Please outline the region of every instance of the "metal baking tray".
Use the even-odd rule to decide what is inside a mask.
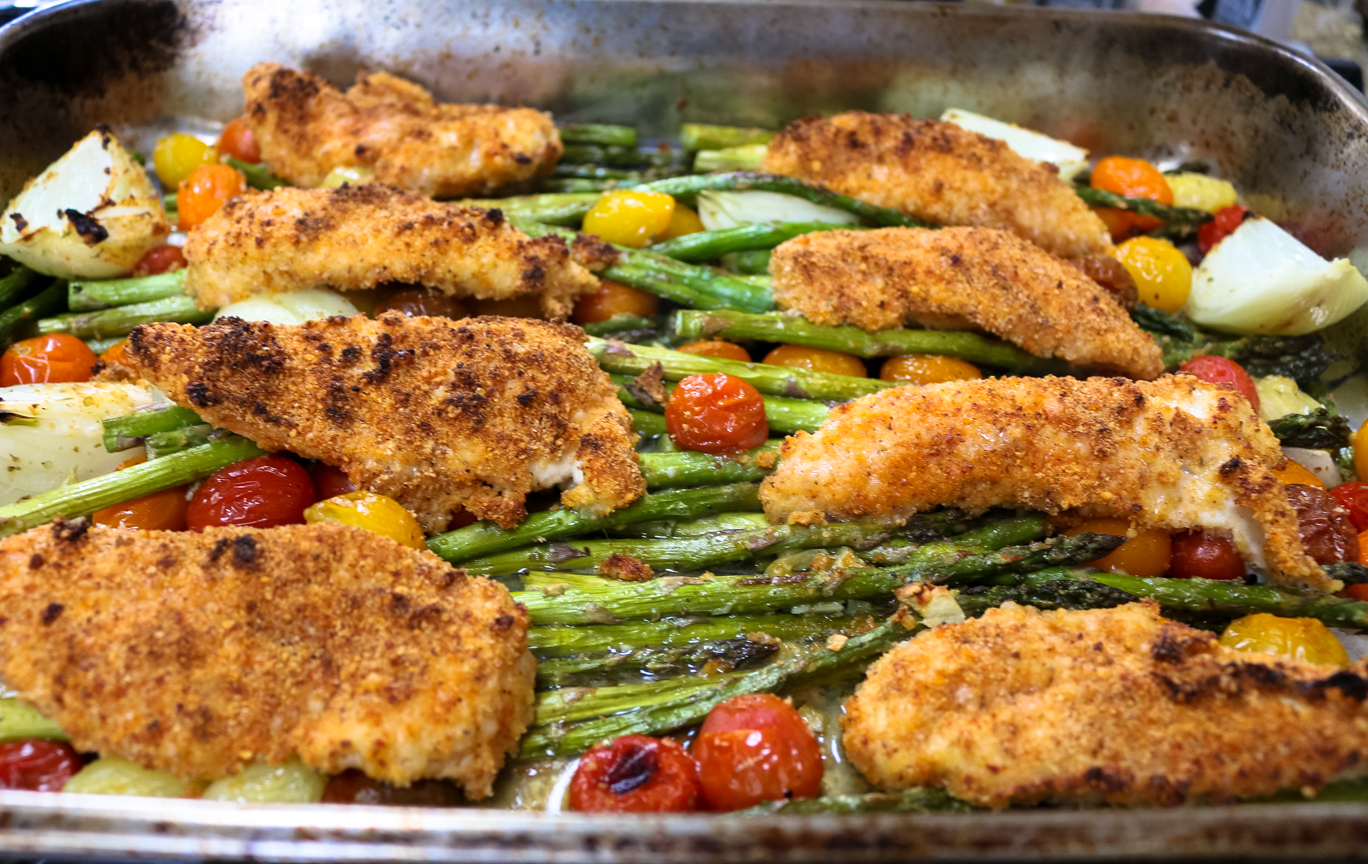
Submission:
[[[1345,255],[1368,271],[1368,102],[1322,65],[1273,42],[1199,21],[1133,14],[901,2],[638,2],[634,0],[446,0],[79,0],[21,18],[0,31],[0,194],[6,198],[97,123],[149,128],[170,115],[229,119],[241,110],[240,74],[261,59],[307,68],[343,85],[361,69],[386,69],[417,80],[449,100],[523,103],[553,110],[561,120],[629,122],[654,135],[670,135],[686,119],[777,126],[799,116],[851,107],[935,116],[947,107],[967,108],[1079,141],[1095,150],[1204,162],[1238,185],[1259,212],[1276,218],[1323,255]],[[1368,805],[1308,804],[1136,811],[1059,809],[953,815],[741,818],[710,816],[611,817],[469,809],[437,810],[351,806],[241,806],[195,801],[0,792],[0,856],[126,859],[258,858],[291,860],[712,861],[885,860],[907,858],[1355,857],[1368,851]]]

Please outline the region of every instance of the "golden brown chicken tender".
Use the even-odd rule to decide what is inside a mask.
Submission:
[[[599,289],[599,279],[574,260],[574,250],[556,236],[533,239],[506,222],[499,211],[437,203],[419,194],[378,184],[330,189],[281,188],[270,192],[251,192],[231,200],[190,234],[183,250],[187,260],[186,289],[203,309],[217,308],[257,295],[327,286],[342,291],[369,289],[392,281],[432,287],[450,296],[497,300],[537,297],[547,318],[568,318],[578,297]]]
[[[245,120],[261,149],[264,160],[273,172],[298,186],[318,186],[335,167],[371,168],[377,181],[439,197],[463,197],[488,194],[525,185],[550,173],[564,148],[549,114],[525,108],[437,103],[424,88],[385,73],[359,75],[357,84],[344,95],[317,76],[262,62],[244,74]]]
[[[994,506],[1023,507],[1053,514],[1070,509],[1081,515],[1125,517],[1137,525],[1175,530],[1200,529],[1229,535],[1245,559],[1286,586],[1331,591],[1341,588],[1306,552],[1301,541],[1297,515],[1272,469],[1284,465],[1280,443],[1243,398],[1232,390],[1180,374],[1145,383],[1123,379],[1021,378],[985,379],[885,390],[835,408],[815,434],[797,433],[783,444],[778,468],[761,486],[761,500],[771,521],[871,520],[898,525],[915,513],[946,504],[978,513]]]
[[[601,514],[627,505],[646,490],[636,462],[632,424],[609,379],[583,345],[584,333],[571,325],[492,317],[459,320],[387,315],[378,320],[336,317],[292,327],[228,318],[201,328],[170,324],[143,325],[132,332],[127,353],[136,370],[178,404],[195,410],[209,423],[242,434],[269,450],[286,450],[339,467],[360,488],[387,495],[409,508],[428,531],[441,531],[460,508],[510,529],[525,516],[525,497],[530,491],[567,484],[561,502]]]
[[[500,584],[451,568],[435,556],[355,527],[331,524],[264,529],[210,528],[201,533],[87,527],[84,521],[47,525],[0,541],[0,676],[25,699],[62,726],[79,749],[119,757],[185,778],[218,779],[254,762],[282,763],[296,758],[325,773],[354,768],[398,786],[429,777],[454,779],[472,799],[488,796],[494,776],[532,718],[535,662],[527,647],[528,613]]]
[[[879,230],[814,232],[788,241],[775,248],[770,265],[775,302],[783,309],[794,309],[814,323],[829,326],[850,324],[871,332],[917,324],[979,328],[1014,343],[1041,357],[1057,357],[1084,368],[1150,380],[1163,372],[1162,352],[1152,338],[1139,328],[1111,295],[1072,266],[1008,232],[986,228],[887,228]]]
[[[808,118],[794,122],[769,144],[763,163],[764,171],[794,176],[934,224],[1003,228],[1064,259],[1108,253],[1113,249],[1106,226],[1048,165],[1023,158],[1002,142],[939,120],[914,120],[910,116],[852,111],[825,118]]]
[[[1191,801],[1263,796],[1285,788],[1318,789],[1342,771],[1362,771],[1368,751],[1368,668],[1362,660],[1348,670],[1287,658],[1224,648],[1213,634],[1161,619],[1153,601],[1104,610],[1043,612],[1009,603],[974,620],[937,627],[895,648],[873,666],[843,716],[844,746],[853,764],[881,789],[942,785],[955,797],[994,807],[1045,801],[1083,801],[1172,806]]]

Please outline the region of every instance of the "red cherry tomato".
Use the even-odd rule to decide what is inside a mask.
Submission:
[[[92,378],[92,370],[98,359],[92,350],[76,337],[65,334],[50,334],[16,342],[0,356],[0,386],[13,386],[23,384],[85,382]]]
[[[219,139],[217,147],[220,153],[227,154],[244,162],[256,164],[261,161],[261,152],[252,132],[247,126],[243,117],[237,117],[226,126]]]
[[[1181,364],[1178,371],[1189,374],[1209,383],[1229,385],[1248,401],[1255,412],[1261,407],[1257,390],[1251,377],[1237,362],[1214,355],[1199,355]]]
[[[1207,254],[1224,238],[1235,231],[1251,212],[1246,206],[1236,204],[1224,207],[1217,211],[1213,220],[1205,223],[1199,227],[1197,237],[1199,249],[1203,255]]]
[[[53,792],[60,791],[66,783],[83,766],[79,754],[68,744],[37,739],[27,739],[0,745],[0,790],[48,791]]]
[[[777,696],[768,693],[734,697],[714,707],[705,720],[694,747],[694,755],[698,762],[704,800],[712,810],[727,811],[747,808],[771,800],[812,797],[820,793],[823,768],[820,746],[796,710]]]
[[[1340,484],[1329,492],[1336,500],[1349,514],[1349,518],[1357,532],[1361,533],[1368,530],[1368,483],[1354,481]]]
[[[699,785],[696,765],[680,744],[671,739],[661,739],[638,735],[628,735],[591,749],[581,760],[570,785],[569,802],[571,809],[584,812],[690,812],[698,809]]]
[[[1228,581],[1242,581],[1245,577],[1246,565],[1230,539],[1221,535],[1199,531],[1178,533],[1173,536],[1172,553],[1169,576],[1175,578],[1197,578]]]
[[[303,511],[317,501],[315,489],[308,472],[298,463],[286,456],[268,455],[241,461],[218,471],[203,482],[192,498],[187,515],[188,528],[197,532],[212,526],[238,526],[263,528],[289,524],[304,524]]]
[[[724,374],[691,375],[680,381],[668,403],[665,412],[667,430],[672,440],[682,449],[717,454],[740,451],[758,446],[767,439],[768,427],[763,397],[752,385],[738,378]]]
[[[319,500],[324,500],[357,491],[356,487],[341,469],[319,462],[310,469],[310,474]]]
[[[141,277],[165,273],[174,270],[184,269],[187,262],[181,247],[168,244],[162,244],[154,247],[144,254],[132,270],[131,277]]]

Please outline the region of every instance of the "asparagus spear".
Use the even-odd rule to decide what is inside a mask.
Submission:
[[[698,151],[694,159],[694,170],[698,173],[705,173],[717,171],[757,171],[762,165],[767,149],[765,145],[752,144],[718,149]]]
[[[729,310],[694,311],[682,310],[674,315],[673,328],[679,339],[699,339],[722,337],[734,340],[750,339],[808,345],[852,354],[862,357],[882,357],[906,354],[936,354],[950,356],[1019,373],[1048,374],[1067,373],[1068,365],[1062,361],[1035,356],[1014,345],[980,334],[965,332],[897,329],[871,333],[854,326],[829,327],[814,324],[799,316],[782,313],[754,314]]]
[[[528,633],[529,647],[540,658],[553,658],[584,654],[598,654],[644,647],[681,648],[708,642],[740,638],[753,633],[763,633],[776,639],[797,640],[826,636],[838,632],[849,633],[866,627],[871,621],[867,616],[804,616],[778,614],[772,615],[674,618],[656,622],[634,621],[621,624],[578,626],[540,626],[531,628]]]
[[[126,338],[122,336],[118,336],[100,339],[86,339],[82,340],[97,357],[103,354],[108,350]]]
[[[889,813],[970,812],[979,808],[955,798],[942,789],[918,787],[894,793],[873,793],[790,800],[777,800],[733,813],[738,816],[793,815],[843,815]]]
[[[666,316],[645,317],[628,314],[616,314],[610,320],[585,324],[583,328],[587,334],[600,337],[621,334],[620,338],[626,341],[633,334],[654,335],[664,330],[667,320]]]
[[[1320,408],[1313,412],[1302,414],[1290,414],[1267,422],[1270,428],[1283,446],[1316,449],[1335,450],[1352,445],[1352,430],[1347,420],[1339,415],[1332,415],[1326,408]]]
[[[758,487],[750,482],[691,490],[676,490],[645,496],[630,506],[603,516],[595,516],[573,509],[559,509],[531,514],[515,529],[505,530],[490,522],[481,522],[435,537],[428,541],[429,549],[447,561],[454,563],[481,556],[486,556],[540,542],[660,519],[687,519],[713,512],[745,510],[759,510]]]
[[[39,333],[66,333],[82,338],[100,338],[127,334],[138,325],[157,322],[173,322],[187,324],[203,324],[212,319],[214,312],[199,309],[192,298],[185,296],[175,296],[157,300],[90,312],[75,312],[38,320]]]
[[[650,179],[645,172],[592,165],[560,163],[553,167],[552,177],[564,178],[608,179],[622,181],[628,181],[632,184],[638,184],[646,182]]]
[[[289,182],[273,174],[265,163],[248,163],[233,157],[228,157],[227,163],[243,174],[249,187],[258,190],[269,191],[277,188],[291,185]]]
[[[236,436],[230,436],[198,447],[88,480],[59,488],[10,505],[0,506],[0,537],[16,534],[60,517],[75,518],[165,489],[197,481],[234,462],[262,454],[262,450],[249,440]]]
[[[681,126],[680,137],[682,145],[686,150],[714,150],[747,145],[766,144],[773,139],[776,133],[772,131],[755,127],[746,127],[693,123],[686,123]]]
[[[57,312],[64,307],[66,291],[65,282],[55,281],[36,295],[0,313],[0,351],[5,350],[14,340],[21,326],[29,322]]]
[[[845,401],[900,385],[896,383],[759,363],[748,363],[670,350],[603,340],[590,337],[587,347],[603,368],[611,373],[638,375],[657,363],[661,364],[665,379],[678,380],[691,375],[725,373],[745,380],[762,393],[804,399]]]
[[[629,414],[632,420],[634,431],[644,437],[652,437],[667,434],[666,422],[662,415],[641,410],[629,409]]]
[[[727,299],[696,289],[672,274],[664,274],[652,269],[622,264],[607,267],[600,273],[603,277],[670,300],[683,306],[699,309],[716,309],[729,308]]]
[[[604,166],[637,167],[643,166],[656,167],[667,167],[680,163],[680,155],[670,150],[642,150],[632,146],[585,144],[572,144],[565,147],[560,162],[567,164],[584,164]]]
[[[126,415],[105,418],[102,422],[104,446],[109,453],[117,452],[137,446],[148,436],[202,423],[201,417],[192,410],[168,403],[136,411]]]
[[[151,276],[127,279],[71,282],[68,288],[68,308],[73,312],[89,311],[149,302],[184,295],[185,269],[170,272]]]
[[[814,431],[825,421],[830,409],[824,403],[806,399],[795,399],[777,396],[766,396],[764,400],[766,416],[770,429],[776,432],[789,433],[801,430],[810,432]],[[609,376],[619,388],[618,394],[621,401],[631,409],[659,411],[664,409],[654,402],[647,403],[632,392],[635,386],[628,376],[613,375]],[[663,386],[667,393],[672,395],[675,385],[668,383]],[[634,422],[638,411],[633,411]]]
[[[569,124],[558,128],[561,140],[567,144],[583,144],[628,147],[634,147],[637,143],[637,132],[633,127],[607,124]]]
[[[749,250],[736,253],[729,259],[730,263],[724,260],[725,265],[741,274],[754,275],[768,275],[773,251],[766,249],[761,250]]]
[[[587,178],[550,178],[542,182],[541,188],[547,193],[599,193],[622,187],[622,182],[615,180],[602,180]],[[562,224],[575,224],[574,221]]]
[[[26,266],[18,265],[9,273],[0,279],[0,309],[4,309],[19,300],[30,287],[38,282],[41,275]]]
[[[709,678],[678,678],[660,682],[632,683],[592,688],[568,688],[536,694],[534,726],[571,723],[687,698],[691,694],[740,677],[746,673],[727,673]]]
[[[197,424],[149,436],[145,441],[146,452],[149,459],[156,459],[208,443],[216,438],[231,434],[221,430],[216,431],[210,424]]]
[[[774,641],[753,641],[743,637],[672,648],[641,647],[622,652],[538,661],[536,676],[537,687],[544,688],[600,684],[617,679],[625,673],[638,679],[644,674],[653,680],[663,680],[681,675],[697,674],[704,668],[736,669],[772,657],[780,646]]]
[[[497,209],[511,219],[529,220],[548,225],[578,225],[601,196],[598,192],[582,193],[561,193],[520,196],[501,199],[469,199],[458,202],[463,205],[492,210]]]
[[[849,212],[878,226],[905,226],[926,227],[925,223],[888,208],[881,207],[782,175],[738,171],[719,174],[697,175],[664,179],[634,187],[641,190],[665,192],[676,197],[690,198],[705,190],[741,191],[758,190],[790,195],[821,205],[829,206]]]
[[[707,484],[752,482],[762,479],[773,470],[773,454],[783,442],[771,441],[758,448],[735,457],[712,455],[694,452],[644,453],[639,455],[639,468],[649,488],[698,486]]]
[[[1203,210],[1166,205],[1152,199],[1124,197],[1108,191],[1081,185],[1074,185],[1074,190],[1089,206],[1126,210],[1142,215],[1153,216],[1162,220],[1170,231],[1181,233],[1194,233],[1199,226],[1211,220],[1213,215]]]
[[[718,230],[697,232],[668,240],[650,247],[649,251],[687,262],[700,262],[716,258],[731,252],[760,249],[770,249],[792,238],[813,232],[835,230],[869,230],[862,227],[820,222],[762,222]]]

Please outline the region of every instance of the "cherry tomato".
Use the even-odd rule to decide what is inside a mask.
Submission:
[[[1146,236],[1128,239],[1115,250],[1116,259],[1122,264],[1133,280],[1139,301],[1149,306],[1171,313],[1177,313],[1185,306],[1191,289],[1193,270],[1185,255],[1167,240]]]
[[[1236,204],[1220,208],[1216,213],[1214,219],[1201,225],[1198,230],[1197,238],[1199,250],[1205,256],[1224,238],[1235,231],[1251,213],[1249,208]]]
[[[1329,492],[1348,513],[1351,522],[1357,531],[1362,532],[1368,531],[1368,483],[1354,481],[1340,484]]]
[[[690,234],[702,232],[706,229],[696,211],[686,206],[676,202],[670,221],[666,229],[654,238],[659,242]]]
[[[763,359],[763,363],[818,372],[856,377],[868,377],[864,362],[859,358],[845,353],[807,346],[783,344],[770,351]]]
[[[723,340],[714,339],[694,342],[681,346],[675,350],[696,355],[709,356],[742,362],[750,362],[751,358],[746,349],[737,344]]]
[[[237,117],[228,124],[222,132],[217,145],[219,151],[245,162],[255,164],[261,161],[261,151],[250,128],[246,125],[244,117]]]
[[[181,531],[187,529],[188,486],[179,486],[157,492],[98,511],[92,517],[94,523],[111,527],[136,529]],[[120,470],[146,461],[144,456],[124,461],[119,466]]]
[[[82,340],[67,334],[50,334],[16,342],[0,356],[0,386],[13,386],[21,384],[85,382],[91,379],[98,358]]]
[[[1286,467],[1282,469],[1272,469],[1271,473],[1284,485],[1304,485],[1317,487],[1321,489],[1325,488],[1324,482],[1311,471],[1292,459],[1288,459]]]
[[[584,812],[691,812],[697,810],[700,793],[697,766],[681,745],[671,739],[629,734],[592,749],[583,756],[570,785],[569,805],[572,810]]]
[[[1349,658],[1344,647],[1324,623],[1314,618],[1286,618],[1264,613],[1254,613],[1231,622],[1221,636],[1220,643],[1232,649],[1284,656],[1313,663],[1342,666],[1349,666]]]
[[[204,164],[197,167],[179,185],[177,191],[178,220],[180,229],[188,231],[208,220],[225,202],[248,191],[244,174],[229,166],[218,164]]]
[[[752,385],[738,378],[723,374],[691,375],[678,383],[665,410],[666,428],[672,440],[683,449],[716,454],[734,452],[758,446],[767,439],[768,427],[763,397]]]
[[[1368,478],[1368,422],[1365,422],[1355,433],[1352,446],[1355,471],[1357,476],[1361,478]]]
[[[332,522],[355,526],[386,537],[413,549],[426,549],[425,535],[421,526],[409,511],[390,497],[366,491],[356,491],[319,501],[303,511],[306,524]]]
[[[1246,574],[1246,565],[1232,541],[1226,536],[1200,531],[1178,533],[1173,536],[1171,564],[1169,574],[1172,578],[1197,578],[1227,581],[1243,581]]]
[[[731,698],[714,707],[705,720],[694,747],[704,799],[712,810],[730,811],[753,806],[771,800],[812,797],[820,794],[823,769],[820,746],[796,710],[777,696],[769,694],[753,694]]]
[[[1178,371],[1189,374],[1209,383],[1216,384],[1224,384],[1232,387],[1249,402],[1256,414],[1260,407],[1259,395],[1252,379],[1240,364],[1228,359],[1213,355],[1199,355],[1181,364]]]
[[[982,378],[982,373],[977,367],[967,362],[956,358],[940,355],[930,355],[911,354],[889,357],[882,365],[879,377],[885,381],[903,381],[916,384],[931,384]]]
[[[144,254],[134,267],[131,273],[131,277],[141,277],[165,273],[174,270],[183,269],[187,263],[181,247],[168,244],[163,244],[154,247]]]
[[[469,304],[475,315],[517,318],[544,319],[544,315],[539,297],[534,295],[525,296],[502,300],[493,300],[471,299]]]
[[[153,165],[156,175],[168,189],[174,189],[199,166],[214,161],[218,155],[211,146],[188,134],[174,133],[158,140],[153,150]]]
[[[1360,551],[1356,532],[1346,513],[1326,489],[1303,484],[1292,484],[1285,487],[1288,502],[1297,510],[1300,535],[1305,552],[1322,565],[1358,560]]]
[[[37,739],[26,739],[0,745],[0,790],[12,790],[56,792],[61,790],[68,780],[80,770],[82,762],[78,753],[68,744]]]
[[[602,280],[598,291],[581,297],[576,304],[572,318],[573,323],[582,325],[607,321],[618,315],[632,315],[644,317],[656,314],[659,308],[659,298],[652,294],[640,291],[610,280]]]
[[[451,781],[439,780],[419,780],[406,787],[398,787],[369,777],[357,769],[348,769],[329,778],[321,798],[322,803],[393,806],[446,807],[460,806],[464,801],[459,789]]]
[[[1346,586],[1339,594],[1340,596],[1359,601],[1368,601],[1368,584],[1354,584]],[[1360,543],[1360,556],[1359,563],[1368,565],[1368,542],[1368,532],[1359,535]]]
[[[466,305],[458,298],[447,295],[438,290],[422,288],[397,290],[376,306],[375,313],[376,317],[385,312],[396,312],[408,317],[444,317],[455,320],[469,317],[469,311]]]
[[[356,487],[341,469],[319,462],[310,469],[310,474],[319,499],[327,499],[357,491]]]
[[[107,365],[120,365],[129,366],[130,362],[127,355],[128,340],[124,339],[115,343],[107,349],[99,356],[99,360]]]
[[[317,500],[313,483],[307,471],[293,459],[278,455],[267,455],[244,460],[224,468],[207,478],[196,491],[190,503],[188,514],[188,525],[191,530],[200,531],[207,527],[227,525],[264,528],[280,525],[304,523],[304,511]]]
[[[1148,161],[1116,156],[1103,158],[1092,171],[1090,182],[1091,187],[1108,191],[1129,198],[1146,198],[1170,205],[1174,202],[1172,190],[1162,173]],[[1120,240],[1133,231],[1151,231],[1161,226],[1162,222],[1157,218],[1109,208],[1099,208],[1098,213],[1108,225],[1114,240]]]
[[[641,248],[653,242],[670,228],[676,201],[668,194],[650,191],[614,190],[604,193],[584,218],[582,228],[585,233],[596,234],[604,241],[634,248]]]
[[[1170,569],[1172,550],[1171,534],[1167,531],[1158,528],[1140,529],[1135,536],[1127,540],[1103,558],[1090,562],[1090,566],[1107,572],[1126,574],[1142,577],[1157,577],[1165,575]],[[1127,536],[1130,526],[1129,520],[1120,518],[1098,517],[1089,519],[1063,532],[1067,536],[1088,533]]]

